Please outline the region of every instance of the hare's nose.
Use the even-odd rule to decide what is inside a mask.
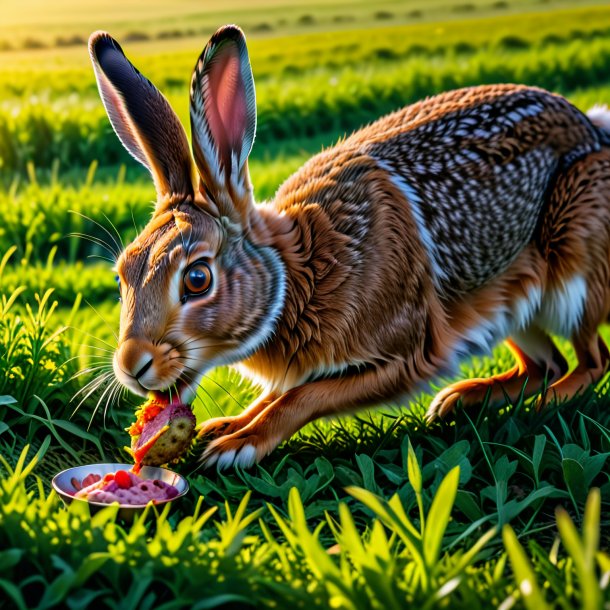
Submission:
[[[125,374],[137,380],[146,374],[153,364],[154,358],[152,351],[147,348],[146,344],[141,341],[134,339],[129,339],[124,341],[118,350],[116,356],[118,365]]]

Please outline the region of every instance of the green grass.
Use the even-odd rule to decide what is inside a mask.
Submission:
[[[517,50],[606,37],[610,24],[610,10],[604,6],[585,6],[553,12],[553,19],[545,12],[504,16],[500,19],[473,19],[403,26],[368,27],[322,33],[303,33],[296,36],[249,39],[249,49],[255,77],[259,83],[268,80],[276,81],[283,77],[324,68],[336,69],[346,65],[377,64],[399,59],[461,53],[468,54],[478,50]],[[6,61],[0,63],[0,89],[3,101],[15,97],[46,96],[53,98],[73,93],[97,100],[97,92],[88,56],[83,47],[58,54],[50,50],[5,56]],[[195,61],[209,37],[208,33],[179,49],[157,43],[143,47],[137,43],[124,42],[125,50],[135,62],[146,66],[146,75],[166,91],[187,88]],[[121,39],[120,32],[111,31],[117,38]]]
[[[252,3],[241,0],[201,3],[194,0],[179,0],[169,5],[161,0],[155,0],[144,5],[138,0],[129,0],[118,5],[101,8],[81,4],[73,0],[57,0],[53,13],[45,12],[45,0],[5,0],[3,7],[3,20],[0,26],[0,50],[9,49],[7,54],[20,56],[26,53],[46,53],[51,49],[54,53],[64,55],[82,43],[93,29],[108,29],[132,41],[148,52],[161,42],[166,47],[177,49],[191,45],[203,36],[208,36],[221,24],[239,21],[251,37],[265,38],[306,33],[331,32],[391,24],[421,24],[486,17],[505,19],[515,13],[549,12],[573,7],[574,3],[569,0],[472,0],[468,2],[448,2],[444,0],[381,0],[373,5],[363,0],[341,0],[309,2],[305,0],[258,0]],[[603,0],[589,0],[590,5],[604,5]]]
[[[0,517],[0,607],[233,608],[261,607],[378,608],[595,608],[610,601],[610,521],[610,377],[568,403],[536,413],[523,401],[496,410],[486,405],[428,425],[423,415],[433,395],[425,393],[399,408],[387,405],[357,415],[311,423],[255,468],[221,473],[198,468],[199,446],[176,468],[188,477],[192,492],[169,512],[129,526],[118,521],[112,508],[91,518],[82,507],[66,511],[48,486],[53,473],[71,465],[129,459],[123,448],[137,399],[112,384],[111,359],[119,313],[112,261],[115,240],[128,242],[151,214],[154,191],[150,179],[123,151],[104,114],[83,46],[0,52]],[[443,0],[371,3],[295,3],[289,18],[282,0],[269,0],[264,14],[238,0],[206,7],[183,0],[170,5],[152,0],[144,17],[133,0],[123,3],[123,12],[85,13],[68,0],[59,0],[63,23],[34,24],[36,0],[8,1],[0,28],[0,46],[11,27],[13,45],[20,48],[27,35],[54,46],[58,36],[86,36],[89,30],[105,26],[121,37],[139,30],[151,39],[124,43],[124,48],[167,95],[183,120],[187,117],[187,79],[209,31],[238,14],[249,36],[259,101],[259,131],[250,166],[257,199],[271,198],[278,185],[309,156],[378,115],[430,94],[456,86],[509,80],[539,85],[565,93],[581,109],[610,100],[608,81],[610,10],[603,5],[575,7],[560,1],[509,0],[508,6],[480,0],[447,9]],[[230,369],[220,368],[205,377],[193,406],[198,420],[240,412],[260,391]],[[464,362],[458,377],[486,376],[509,368],[512,360],[506,348],[498,345],[491,357]],[[574,364],[571,346],[560,340],[559,347]],[[169,29],[180,33],[159,39]]]
[[[539,86],[568,95],[579,90],[607,85],[607,65],[610,60],[610,10],[600,8],[571,11],[535,30],[522,16],[514,18],[512,26],[519,31],[519,36],[509,36],[501,29],[487,31],[485,22],[480,24],[486,34],[485,42],[470,40],[462,28],[440,36],[428,35],[426,46],[411,41],[409,28],[375,29],[367,42],[358,44],[354,34],[339,34],[321,58],[318,53],[321,44],[330,40],[307,36],[278,56],[279,42],[274,55],[266,55],[265,48],[259,49],[259,68],[254,54],[254,72],[257,79],[258,127],[253,161],[284,163],[299,150],[299,142],[305,142],[309,152],[313,152],[311,143],[329,142],[384,114],[423,97],[461,86],[500,82],[518,82]],[[95,161],[104,166],[126,163],[129,159],[117,138],[109,137],[111,131],[92,79],[91,71],[88,67],[84,74],[56,75],[56,80],[65,88],[72,81],[79,92],[55,97],[52,87],[44,86],[28,71],[27,82],[39,88],[37,96],[25,96],[11,72],[0,77],[0,85],[15,89],[0,105],[0,167],[6,173],[26,170],[29,161],[39,168],[49,168],[57,162],[61,168],[86,167]],[[166,75],[157,79],[155,73],[147,73],[165,92],[184,124],[188,125],[188,105],[187,82],[196,53],[189,54],[188,65],[178,56],[142,58],[142,62],[154,65]],[[588,30],[583,29],[587,20],[594,20]],[[300,60],[290,59],[297,48]],[[173,76],[178,65],[180,76]]]

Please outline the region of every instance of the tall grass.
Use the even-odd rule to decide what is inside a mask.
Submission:
[[[575,40],[590,41],[607,38],[610,27],[610,11],[604,6],[584,7],[550,12],[504,15],[499,18],[474,19],[396,26],[317,33],[309,33],[288,37],[251,38],[248,42],[257,83],[316,70],[366,64],[373,62],[380,64],[417,57],[433,60],[442,56],[468,55],[484,49],[490,56],[499,51],[511,51],[531,48],[540,50],[551,45],[565,45]],[[55,55],[52,51],[30,58],[26,54],[17,60],[10,53],[0,67],[0,100],[47,96],[49,101],[77,93],[80,99],[97,97],[97,88],[82,44],[82,54],[65,57]],[[126,51],[138,62],[146,66],[146,75],[167,92],[187,88],[194,61],[211,32],[202,34],[199,42],[192,40],[184,50],[165,51],[162,42],[152,45],[148,55],[139,55],[137,48],[131,53],[132,43],[125,41]]]
[[[281,142],[299,138],[308,138],[325,133],[339,134],[353,130],[383,114],[429,95],[461,86],[500,82],[519,82],[567,93],[579,88],[596,86],[607,83],[607,66],[610,61],[610,41],[604,38],[547,45],[543,48],[513,49],[499,48],[492,54],[485,48],[466,55],[452,53],[436,57],[416,57],[390,62],[374,60],[351,66],[323,67],[293,76],[289,74],[259,84],[257,94],[259,119],[254,158],[267,154]],[[117,138],[110,137],[110,127],[101,103],[91,99],[85,104],[77,96],[54,101],[5,102],[0,108],[0,170],[5,174],[25,170],[29,161],[37,167],[49,167],[56,161],[63,168],[88,165],[96,160],[103,165],[117,164],[128,159]],[[170,100],[187,125],[188,99],[185,87],[171,91]]]
[[[472,533],[465,548],[451,548],[444,534],[451,520],[460,476],[459,466],[445,474],[427,510],[421,503],[417,518],[412,520],[398,495],[386,501],[359,487],[348,490],[370,513],[369,528],[358,529],[351,509],[341,503],[338,518],[309,519],[298,491],[293,488],[283,511],[271,507],[252,510],[247,493],[233,509],[226,503],[222,516],[214,507],[206,509],[202,498],[179,521],[166,510],[153,516],[150,508],[129,527],[117,522],[117,508],[111,505],[91,518],[86,504],[75,502],[65,512],[54,492],[49,496],[34,471],[48,448],[48,440],[30,461],[26,446],[13,467],[0,452],[0,470],[5,470],[0,486],[0,595],[17,608],[63,606],[82,607],[92,602],[112,608],[141,607],[173,608],[268,607],[371,609],[397,609],[411,606],[428,609],[509,607],[544,610],[551,607],[597,609],[608,595],[609,556],[599,548],[600,498],[596,489],[590,493],[581,532],[564,510],[556,513],[561,545],[553,545],[550,552],[535,544],[526,551],[509,525],[504,528],[504,542],[513,572],[507,569],[506,554],[500,549],[492,559],[489,548],[498,545],[494,530]],[[408,472],[414,488],[419,490],[422,473],[414,451],[410,450]],[[544,575],[544,584],[532,566],[532,559]],[[323,541],[322,532],[327,531],[328,541]]]

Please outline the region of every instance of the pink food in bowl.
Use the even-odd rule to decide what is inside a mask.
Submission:
[[[105,503],[109,504],[115,502],[125,505],[144,505],[151,501],[155,503],[170,500],[176,497],[179,493],[176,487],[158,479],[142,479],[134,473],[124,470],[120,470],[115,473],[106,474],[103,478],[99,477],[96,481],[91,481],[90,476],[84,478],[83,483],[91,483],[76,492],[74,497],[92,502]]]

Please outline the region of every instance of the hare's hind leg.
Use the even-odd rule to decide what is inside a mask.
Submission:
[[[562,402],[575,396],[591,385],[600,381],[608,371],[610,363],[610,353],[607,346],[599,334],[595,333],[594,335],[585,340],[579,338],[574,344],[578,360],[576,368],[549,386],[544,394],[537,403],[537,407],[541,408],[550,401]]]
[[[570,336],[579,362],[574,370],[551,385],[539,403],[539,407],[552,400],[563,401],[573,397],[588,386],[597,383],[608,370],[610,361],[609,350],[598,333],[599,326],[609,319],[610,309],[610,148],[603,148],[574,164],[569,171],[558,179],[541,232],[540,240],[549,269],[548,288],[555,286],[555,293],[563,291],[566,298],[556,298],[546,307],[544,297],[539,321],[546,329]],[[568,290],[568,286],[576,286],[575,277],[580,282],[578,290]],[[571,320],[567,326],[564,320]]]
[[[568,364],[551,339],[546,333],[534,326],[526,331],[516,333],[506,342],[516,361],[516,365],[508,371],[488,378],[477,378],[460,381],[445,388],[436,395],[428,410],[428,418],[443,417],[451,413],[460,401],[463,406],[471,406],[483,403],[487,400],[492,404],[507,402],[512,403],[518,401],[521,396],[530,397],[551,380],[558,379],[568,371]]]

